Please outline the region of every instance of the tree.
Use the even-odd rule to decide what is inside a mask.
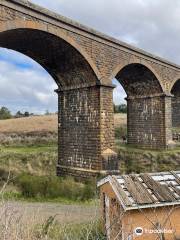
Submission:
[[[29,117],[30,115],[30,113],[26,111],[24,114],[24,117]]]
[[[115,105],[114,103],[114,113],[127,113],[127,105],[125,104]]]
[[[0,108],[0,117],[1,121],[3,119],[10,119],[12,117],[11,113],[9,109],[3,106],[3,107]]]
[[[122,104],[118,106],[118,109],[119,113],[127,113],[127,105],[126,104]]]
[[[15,114],[15,118],[20,118],[24,116],[23,112],[22,114],[21,111],[19,111]]]
[[[46,109],[45,115],[50,115],[50,112],[47,110]]]

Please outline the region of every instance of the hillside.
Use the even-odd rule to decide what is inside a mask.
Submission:
[[[35,116],[23,118],[12,119],[4,120],[0,120],[0,132],[3,133],[9,132],[7,133],[14,132],[19,133],[34,132],[32,131],[39,132],[47,132],[45,131],[52,132],[57,131],[57,124],[58,118],[57,120],[57,115],[49,115],[45,116]]]
[[[119,114],[114,114],[114,118],[115,128],[119,128],[118,127],[127,125],[127,115],[125,114],[117,113]]]
[[[56,132],[58,124],[56,123],[58,122],[57,115],[49,115],[45,116],[34,116],[26,118],[22,118],[5,120],[0,120],[0,132],[3,133],[7,133],[14,132],[19,133],[34,132],[32,131],[39,132],[47,132],[45,131],[52,132]],[[126,125],[126,114],[115,114],[115,118],[114,116],[115,122],[115,127],[117,127],[121,125]]]

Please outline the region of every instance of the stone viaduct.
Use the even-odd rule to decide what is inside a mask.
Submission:
[[[0,0],[0,47],[11,49],[27,55],[43,66],[56,82],[58,86],[57,92],[59,101],[59,115],[58,119],[59,135],[59,155],[57,169],[59,175],[71,174],[75,176],[80,174],[86,176],[117,170],[116,154],[114,150],[114,131],[113,108],[113,89],[112,80],[116,78],[120,82],[127,94],[128,116],[128,143],[143,148],[168,148],[172,143],[172,126],[180,126],[180,67],[165,60],[155,56],[84,26],[78,23],[23,0]]]

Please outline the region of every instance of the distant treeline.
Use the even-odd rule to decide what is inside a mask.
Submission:
[[[125,104],[115,105],[114,103],[114,113],[127,113],[127,105]]]
[[[3,106],[3,107],[0,108],[0,120],[2,120],[14,118],[18,118],[27,117],[34,116],[34,113],[31,113],[27,111],[23,112],[19,111],[18,110],[16,114],[12,114],[11,112],[8,108]],[[51,113],[47,110],[44,115],[50,115]]]

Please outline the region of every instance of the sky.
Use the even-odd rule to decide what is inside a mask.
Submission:
[[[85,25],[89,26],[118,39],[126,42],[176,63],[180,64],[180,0],[126,0],[86,0],[32,0],[32,2],[40,5],[67,17],[71,18]],[[13,113],[19,110],[37,113],[42,113],[48,110],[51,112],[57,111],[57,97],[53,90],[57,88],[53,80],[42,67],[32,60],[25,56],[16,52],[4,49],[0,49],[0,106],[7,106]],[[117,104],[124,102],[125,93],[121,86],[116,81],[117,87],[114,91],[114,102]]]

